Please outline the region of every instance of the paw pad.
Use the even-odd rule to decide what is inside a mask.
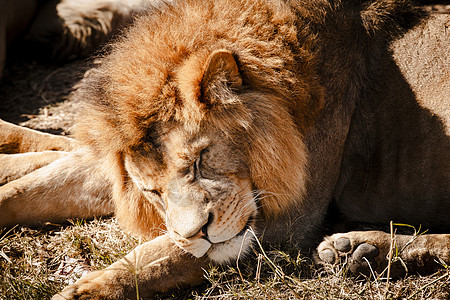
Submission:
[[[325,249],[319,252],[319,256],[322,261],[326,263],[333,264],[336,260],[337,257],[336,256],[335,252],[330,249]]]
[[[375,259],[379,253],[379,249],[371,244],[366,243],[362,243],[356,248],[352,255],[351,260],[349,267],[350,271],[354,274],[359,274],[370,275],[371,269],[376,269],[377,263]]]
[[[346,253],[350,251],[351,249],[351,243],[350,239],[349,239],[345,237],[340,237],[342,238],[337,239],[334,243],[335,248],[339,251]]]
[[[370,244],[366,243],[363,243],[359,245],[353,253],[352,258],[355,260],[362,260],[365,258],[369,260],[373,260],[377,255],[378,257],[379,252],[378,248]]]
[[[318,253],[319,263],[332,264],[347,262],[350,272],[356,275],[361,273],[367,275],[371,274],[371,269],[375,270],[377,266],[377,260],[381,250],[375,246],[366,242],[358,242],[358,239],[352,239],[350,235],[344,236],[341,233],[327,238],[318,246]]]

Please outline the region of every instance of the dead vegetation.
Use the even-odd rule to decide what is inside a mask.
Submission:
[[[47,299],[66,285],[72,283],[85,273],[94,269],[102,268],[110,264],[127,253],[136,245],[137,241],[119,229],[115,219],[109,220],[94,220],[90,222],[74,221],[66,225],[47,224],[41,228],[35,229],[24,227],[16,227],[8,229],[2,229],[0,236],[0,271],[2,275],[0,282],[0,299]]]
[[[254,252],[237,265],[230,267],[211,267],[205,274],[205,284],[194,289],[174,291],[157,296],[161,299],[326,299],[450,299],[450,269],[443,267],[441,271],[428,276],[413,275],[402,279],[389,282],[382,278],[355,278],[348,275],[345,268],[318,268],[307,256],[297,253],[290,254],[276,249],[261,249],[256,243]],[[88,271],[103,268],[124,255],[137,245],[139,241],[121,230],[115,218],[87,221],[74,220],[65,225],[47,224],[39,228],[16,227],[0,231],[0,299],[48,299],[67,284],[71,283]]]

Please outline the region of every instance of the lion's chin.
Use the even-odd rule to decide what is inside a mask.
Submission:
[[[212,243],[205,239],[201,238],[192,239],[174,238],[175,243],[181,248],[187,252],[198,258],[207,255],[213,262],[221,264],[230,262],[230,261],[238,259],[247,253],[254,238],[253,234],[249,233],[246,227],[237,235],[226,241],[218,243]]]
[[[235,260],[244,255],[248,252],[252,243],[254,236],[246,230],[246,231],[224,242],[219,243],[215,244],[211,244],[210,248],[206,254],[213,262],[221,264],[231,262],[229,261]]]

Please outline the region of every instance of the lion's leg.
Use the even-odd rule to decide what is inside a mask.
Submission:
[[[102,44],[109,40],[111,36],[117,32],[122,28],[132,22],[134,16],[170,1],[164,0],[159,1],[155,0],[151,1],[145,0],[109,1],[96,1],[62,0],[58,3],[52,2],[48,2],[41,6],[33,22],[25,39],[34,45],[38,45],[42,48],[41,52],[46,53],[56,59],[69,59],[75,57],[85,56],[89,55]]]
[[[167,235],[163,235],[136,248],[124,258],[113,264],[106,269],[90,273],[83,277],[74,284],[67,287],[61,292],[54,296],[52,300],[67,299],[126,299],[149,298],[155,293],[168,291],[169,289],[186,287],[196,285],[202,282],[203,274],[203,269],[207,267],[209,261],[204,258],[196,258],[177,247]]]
[[[335,234],[325,238],[323,242],[317,248],[319,262],[326,264],[347,263],[350,271],[354,274],[362,273],[368,275],[373,271],[380,273],[387,269],[388,264],[388,260],[391,244],[391,234],[379,231],[355,231],[353,232]],[[391,276],[396,277],[404,275],[407,272],[434,272],[439,266],[439,261],[450,264],[450,234],[425,234],[416,236],[404,235],[395,235],[393,241],[393,252],[391,268]]]
[[[68,152],[58,151],[45,151],[41,152],[32,152],[16,154],[0,154],[0,186],[17,179],[33,171],[51,163],[56,160],[68,155]]]
[[[10,154],[15,153],[36,152],[48,150],[71,151],[78,148],[78,142],[73,139],[67,137],[49,134],[30,129],[0,120],[0,153]]]
[[[78,151],[69,153],[63,157],[24,176],[10,182],[0,187],[0,226],[8,226],[16,224],[33,224],[48,221],[61,221],[71,218],[88,218],[96,216],[107,215],[113,213],[113,205],[110,199],[111,185],[100,167],[102,162],[90,156],[88,151],[83,148]]]

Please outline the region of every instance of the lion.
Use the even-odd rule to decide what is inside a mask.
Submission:
[[[133,18],[147,10],[154,9],[161,5],[161,0],[131,0],[127,1],[117,0],[93,0],[89,1],[71,0],[25,0],[19,1],[3,0],[0,15],[0,76],[4,65],[8,48],[15,45],[19,40],[21,45],[16,47],[22,52],[28,51],[22,48],[32,47],[33,52],[25,54],[37,57],[63,61],[89,55],[96,49],[107,41],[122,28],[130,24]]]
[[[288,239],[299,249],[316,249],[316,260],[322,264],[336,264],[346,259],[351,272],[384,271],[393,240],[400,250],[398,254],[410,272],[424,272],[436,269],[439,261],[450,264],[450,184],[450,149],[449,70],[448,15],[428,15],[404,0],[362,1],[329,1],[233,0],[213,1],[187,0],[164,5],[137,18],[129,29],[111,45],[111,53],[102,58],[102,63],[88,72],[71,97],[85,101],[72,138],[37,132],[4,122],[0,123],[2,179],[5,184],[0,187],[0,225],[29,224],[78,217],[84,218],[115,213],[120,222],[129,230],[149,240],[104,270],[91,272],[56,295],[54,299],[122,299],[136,297],[136,283],[141,297],[150,297],[156,293],[200,283],[206,265],[231,263],[248,252],[255,237],[245,232],[252,230],[267,243],[278,243]],[[381,231],[350,231],[326,236],[327,223],[336,221],[346,223],[388,224],[391,220],[437,229],[442,233],[413,236],[397,235],[391,241],[391,234]],[[401,267],[391,269],[393,275],[405,272]]]

